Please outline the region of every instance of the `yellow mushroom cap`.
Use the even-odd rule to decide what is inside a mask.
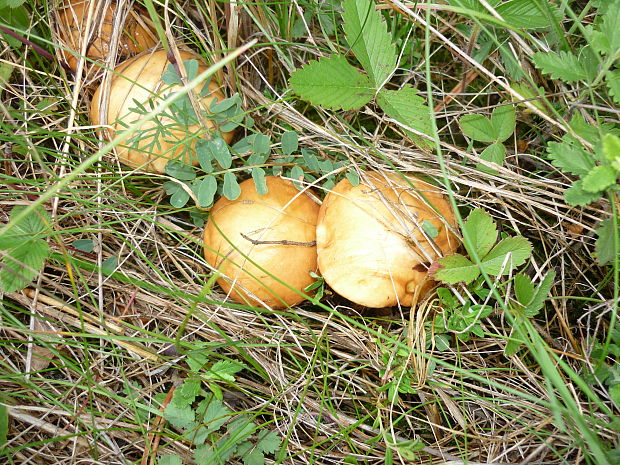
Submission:
[[[277,177],[266,176],[268,194],[258,195],[252,178],[240,183],[241,194],[235,201],[221,197],[213,206],[203,234],[205,260],[223,275],[217,282],[232,299],[241,303],[264,303],[273,308],[281,308],[294,305],[305,299],[294,290],[301,291],[314,281],[308,272],[317,270],[317,262],[315,241],[316,235],[316,224],[319,207],[307,194],[296,189],[292,182]]]
[[[108,135],[112,139],[118,133],[126,129],[126,125],[132,124],[143,116],[136,112],[137,102],[149,109],[149,100],[156,104],[158,100],[180,89],[180,86],[165,84],[162,80],[162,75],[170,63],[164,50],[160,50],[145,52],[130,59],[118,66],[111,82],[106,111],[103,115],[100,95],[103,91],[103,85],[98,88],[93,96],[90,114],[90,118],[93,124],[112,125]],[[200,124],[191,124],[186,127],[163,114],[152,120],[144,123],[139,130],[139,140],[129,140],[126,144],[117,146],[115,150],[121,163],[133,168],[139,168],[144,171],[164,173],[166,164],[172,159],[183,161],[194,165],[198,164],[194,148],[196,142],[202,136],[208,138]],[[214,99],[221,101],[226,98],[216,81],[211,81],[208,87],[210,94],[200,98],[201,105],[207,109]],[[191,60],[198,60],[198,73],[202,73],[208,68],[199,55],[182,49],[180,53],[182,61]],[[215,123],[210,120],[203,120],[205,132],[217,129]],[[223,138],[228,144],[232,139],[234,131],[222,133]],[[156,130],[161,127],[166,127],[166,135]]]
[[[337,293],[357,304],[375,308],[380,308],[399,304],[407,306],[416,304],[415,298],[424,295],[432,286],[427,277],[427,268],[439,256],[452,253],[458,248],[459,243],[450,229],[457,227],[454,213],[448,201],[435,187],[413,176],[407,177],[413,188],[397,173],[386,173],[368,172],[358,186],[353,186],[346,178],[338,183],[327,195],[320,210],[317,228],[317,248],[319,269],[327,284]],[[438,234],[433,238],[424,232],[434,228]]]
[[[69,50],[62,50],[62,54],[72,70],[77,70],[78,56],[81,52],[83,41],[89,41],[86,56],[94,60],[105,59],[110,53],[110,44],[113,34],[115,16],[118,12],[117,5],[113,2],[103,11],[94,4],[93,17],[89,19],[89,13],[91,0],[70,0],[63,3],[58,10],[58,28],[63,47]],[[129,10],[125,19],[120,25],[122,32],[119,39],[119,58],[127,58],[155,46],[157,42],[157,36],[151,28],[148,16],[140,9],[134,6]],[[90,30],[89,37],[86,36],[88,23]]]

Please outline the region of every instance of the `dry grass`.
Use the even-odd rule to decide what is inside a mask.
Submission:
[[[201,347],[218,359],[242,360],[249,368],[239,374],[235,385],[225,385],[225,401],[232,410],[252,412],[287,439],[283,463],[346,463],[385,463],[388,447],[398,463],[408,462],[391,444],[419,437],[426,446],[414,463],[576,463],[587,463],[568,416],[564,428],[553,415],[551,384],[529,350],[507,359],[503,352],[511,327],[499,310],[482,324],[490,336],[454,344],[449,351],[426,350],[421,316],[437,312],[436,302],[428,302],[409,318],[408,308],[388,315],[352,308],[331,295],[323,301],[332,312],[306,304],[283,312],[231,305],[220,292],[199,300],[209,269],[202,256],[198,233],[185,214],[168,206],[159,178],[131,174],[109,155],[44,204],[53,217],[57,235],[49,239],[54,255],[29,290],[4,295],[1,328],[0,399],[8,405],[10,423],[7,464],[153,464],[156,454],[176,452],[189,459],[192,451],[157,414],[162,398],[187,375],[187,364],[171,345],[181,330],[184,350]],[[443,154],[449,180],[459,206],[485,208],[505,232],[526,236],[536,247],[526,272],[537,280],[551,268],[558,277],[545,313],[537,321],[537,329],[556,357],[579,373],[588,362],[592,341],[605,333],[605,302],[596,307],[572,298],[595,296],[603,302],[611,296],[603,271],[592,262],[593,224],[610,213],[605,201],[583,208],[567,207],[562,196],[570,181],[543,158],[545,143],[566,129],[561,121],[521,110],[505,166],[492,176],[474,168],[481,160],[466,150],[456,119],[471,112],[489,112],[508,94],[499,61],[463,65],[471,40],[454,27],[463,18],[433,11],[431,75],[434,101],[446,103],[438,113]],[[225,71],[225,82],[243,96],[244,104],[262,132],[273,135],[290,126],[301,133],[301,144],[320,153],[339,152],[359,167],[420,173],[442,180],[437,154],[418,150],[407,141],[398,125],[370,105],[359,112],[331,112],[299,102],[285,89],[289,72],[330,48],[328,41],[311,23],[306,38],[289,44],[261,4],[225,4],[210,2],[170,2],[166,27],[170,37],[189,37],[209,50],[224,50],[258,38],[259,44]],[[15,65],[12,80],[3,88],[3,131],[12,128],[13,137],[2,137],[3,175],[0,203],[0,223],[6,223],[13,205],[30,204],[101,147],[86,118],[91,90],[88,79],[75,80],[50,61],[47,69],[35,68],[27,48],[18,53],[1,41],[0,62]],[[603,441],[618,441],[609,416],[582,393],[582,387],[558,369],[589,425]],[[393,404],[382,389],[400,367],[404,362],[415,374],[417,393],[403,395]],[[423,28],[424,11],[398,8],[399,2],[386,3],[403,24],[412,21]],[[417,68],[404,71],[398,80],[426,89],[423,62]],[[35,14],[37,31],[54,30],[54,16],[45,11]],[[450,94],[462,77],[475,69],[468,93]],[[96,250],[86,254],[71,247],[76,239],[93,239]],[[116,275],[101,274],[96,265],[118,256]],[[411,355],[403,361],[394,356],[397,340],[412,347]],[[527,43],[515,39],[512,44],[520,55],[528,56]],[[615,414],[618,408],[595,386],[602,403]],[[561,104],[573,97],[562,89],[551,97]],[[356,137],[350,130],[360,124],[373,129]],[[214,13],[223,36],[215,32],[207,15]],[[160,435],[156,453],[150,454],[154,436]]]

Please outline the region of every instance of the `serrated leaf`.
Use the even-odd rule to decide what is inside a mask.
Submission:
[[[611,165],[598,165],[591,170],[583,179],[582,187],[584,191],[592,193],[602,192],[609,187],[616,184],[616,180],[618,173]]]
[[[10,250],[2,259],[2,268],[0,271],[0,287],[5,293],[14,292],[22,289],[30,283],[39,273],[42,269],[49,254],[49,246],[46,241],[38,239],[25,242],[19,246]]]
[[[603,266],[612,261],[619,252],[614,246],[614,234],[620,234],[620,231],[614,230],[612,218],[610,218],[600,222],[596,230],[597,238],[595,244],[595,255],[600,265]]]
[[[209,397],[204,399],[196,410],[203,424],[206,426],[209,433],[219,430],[230,418],[231,412],[221,401],[210,395]]]
[[[548,296],[554,283],[554,281],[556,274],[554,270],[550,270],[543,278],[540,284],[536,288],[534,294],[530,300],[526,305],[524,311],[524,315],[529,318],[536,316],[542,308],[544,303]]]
[[[610,1],[607,9],[600,24],[596,30],[592,32],[592,44],[599,53],[610,55],[616,55],[620,47],[620,2],[616,1]]]
[[[424,99],[418,95],[418,91],[410,86],[407,86],[395,91],[383,89],[380,90],[377,96],[377,102],[383,111],[390,117],[396,120],[402,124],[429,136],[432,136],[432,120],[433,116]],[[433,146],[432,142],[409,131],[405,131],[412,141],[423,148],[430,148]]]
[[[195,419],[195,413],[190,405],[178,405],[171,402],[165,408],[163,412],[164,418],[174,426],[178,428],[186,428],[194,423]]]
[[[231,172],[227,172],[224,176],[223,192],[222,192],[225,197],[230,200],[236,200],[241,193],[241,189],[237,181],[235,174]]]
[[[496,7],[497,12],[507,23],[516,28],[523,28],[527,29],[538,28],[545,28],[550,26],[550,20],[544,9],[537,0],[510,0]],[[553,4],[549,6],[555,8]]]
[[[290,78],[290,86],[299,97],[312,103],[327,108],[348,110],[360,108],[373,98],[375,90],[368,76],[361,74],[357,69],[350,65],[344,57],[336,55],[329,58],[322,58],[318,61],[312,61],[303,68],[293,72]]]
[[[209,206],[213,203],[215,195],[217,191],[217,187],[218,185],[217,180],[213,175],[208,175],[201,179],[196,182],[194,189],[199,206],[205,208]]]
[[[578,58],[574,54],[563,51],[557,52],[540,52],[536,53],[532,56],[532,60],[535,66],[545,74],[550,74],[552,78],[561,80],[567,83],[571,83],[587,79],[588,73],[584,69]]]
[[[203,377],[206,379],[211,379],[222,380],[227,381],[233,383],[235,379],[234,375],[240,371],[244,369],[244,365],[238,362],[227,360],[220,360],[213,365],[210,369]]]
[[[588,204],[597,200],[601,197],[601,193],[599,192],[594,193],[583,190],[582,185],[582,180],[578,180],[573,183],[571,187],[564,192],[564,196],[565,200],[569,205],[574,206],[583,206]]]
[[[620,172],[620,137],[609,133],[604,135],[602,143],[602,150],[605,157],[611,164],[611,165],[616,171]]]
[[[531,301],[534,296],[535,292],[535,287],[531,279],[526,275],[522,273],[519,273],[515,275],[513,282],[515,295],[517,300],[521,305],[525,307]]]
[[[495,163],[502,166],[505,159],[506,153],[506,149],[504,145],[500,141],[490,145],[484,149],[480,156],[481,159],[486,161]],[[476,167],[480,171],[491,174],[497,174],[497,170],[482,164],[477,164]]]
[[[552,165],[560,169],[564,172],[580,176],[586,175],[595,165],[591,155],[580,147],[575,146],[567,142],[549,142],[547,146],[547,151],[551,160]]]
[[[298,148],[298,135],[296,131],[287,131],[283,133],[281,140],[281,149],[284,154],[289,155],[295,152]]]
[[[532,247],[529,241],[522,237],[518,236],[504,239],[497,244],[483,259],[481,265],[488,275],[497,276],[501,273],[504,275],[508,274],[517,267],[522,265],[530,256],[532,251]]]
[[[195,379],[185,380],[181,385],[177,387],[173,395],[172,402],[178,406],[182,406],[191,405],[194,401],[196,397],[199,393],[201,388],[199,380]]]
[[[469,238],[478,256],[482,259],[488,254],[497,240],[498,235],[495,223],[490,215],[485,211],[481,209],[474,209],[468,216],[463,226],[463,234]]]
[[[507,139],[514,133],[516,125],[516,112],[513,105],[504,105],[495,108],[492,112],[490,120],[491,124],[493,127],[497,136],[497,141],[502,142]]]
[[[473,140],[490,143],[498,140],[498,133],[487,117],[479,114],[469,114],[462,116],[459,120],[459,124],[463,133]]]
[[[276,431],[269,431],[264,429],[259,432],[256,447],[265,453],[271,454],[276,452],[280,445],[281,441],[279,436]]]
[[[251,172],[254,182],[256,190],[259,195],[265,195],[268,191],[265,175],[265,171],[262,168],[254,167]]]
[[[264,465],[265,461],[264,454],[260,451],[255,449],[243,456],[243,461],[244,465]]]
[[[186,181],[190,181],[195,179],[196,175],[194,167],[182,162],[175,160],[170,160],[165,167],[165,172],[176,179]]]
[[[358,60],[374,84],[375,88],[379,88],[390,74],[396,69],[397,61],[397,55],[396,48],[392,42],[392,37],[380,12],[376,10],[374,0],[345,0],[343,4],[343,27],[347,42]]]
[[[613,99],[616,104],[620,105],[620,70],[614,70],[612,71],[607,71],[606,76],[605,75],[607,85],[609,92],[609,94]]]
[[[467,257],[459,254],[455,254],[440,258],[438,262],[443,267],[435,272],[435,278],[440,281],[447,284],[455,284],[460,282],[469,283],[476,279],[480,275],[480,270],[478,266],[470,261]]]

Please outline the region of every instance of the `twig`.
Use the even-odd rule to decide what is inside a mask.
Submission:
[[[275,245],[296,246],[311,247],[316,246],[316,241],[304,242],[293,241],[287,240],[281,240],[265,241],[255,240],[242,233],[240,233],[243,238],[247,240],[254,245]]]

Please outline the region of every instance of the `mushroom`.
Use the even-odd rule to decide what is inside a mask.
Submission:
[[[447,199],[430,184],[412,176],[402,177],[396,173],[368,172],[361,183],[354,187],[346,178],[339,182],[327,195],[320,210],[317,228],[317,248],[319,269],[327,284],[337,293],[353,302],[367,307],[380,308],[399,304],[407,306],[413,305],[432,288],[432,282],[428,276],[428,268],[439,256],[452,253],[460,246],[452,228],[457,228],[454,213]]]
[[[112,125],[108,130],[110,139],[143,116],[137,108],[140,104],[147,108],[161,98],[180,89],[179,84],[167,85],[162,80],[162,76],[170,63],[164,50],[161,49],[140,54],[123,63],[116,69],[111,81],[106,112],[102,111],[104,107],[100,101],[104,86],[100,86],[93,96],[90,117],[93,124]],[[145,122],[134,137],[129,139],[126,144],[117,146],[116,151],[119,160],[127,166],[151,172],[164,173],[166,165],[172,159],[195,165],[198,164],[194,149],[196,141],[202,136],[210,137],[210,131],[217,130],[216,123],[209,119],[202,118],[202,123],[185,124],[162,114],[152,120]],[[207,109],[214,100],[221,101],[225,99],[220,87],[215,81],[211,81],[208,86],[209,93],[199,98],[201,105]],[[180,56],[183,61],[190,60],[198,60],[198,74],[203,72],[208,68],[198,54],[181,49]],[[222,133],[223,140],[231,142],[234,131]]]
[[[316,243],[316,224],[319,207],[306,192],[300,192],[290,181],[267,175],[266,180],[268,191],[265,195],[258,195],[253,179],[240,183],[241,194],[235,201],[222,197],[213,206],[203,234],[205,259],[222,276],[216,281],[236,302],[256,304],[261,302],[273,308],[282,308],[294,305],[305,299],[299,292],[314,281],[309,272],[317,270]]]
[[[110,53],[110,48],[115,20],[115,16],[119,11],[114,1],[104,10],[95,4],[92,10],[93,14],[89,21],[90,0],[67,0],[58,10],[58,28],[63,47],[61,52],[66,62],[74,72],[77,68],[78,59],[84,41],[88,41],[86,52],[86,57],[95,60],[104,60]],[[156,46],[157,37],[150,25],[150,20],[143,10],[135,6],[130,8],[124,21],[119,26],[121,31],[118,52],[119,58],[124,59]],[[89,25],[89,36],[85,37],[87,25]]]

